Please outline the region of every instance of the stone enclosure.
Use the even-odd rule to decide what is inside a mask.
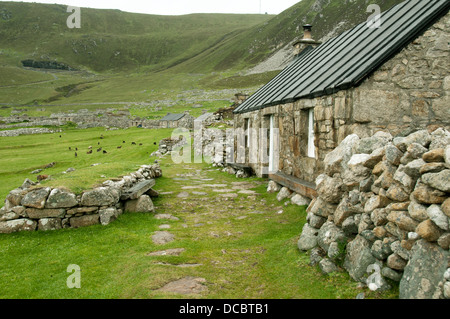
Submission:
[[[307,222],[303,228],[298,244],[299,250],[310,251],[311,264],[318,264],[324,274],[345,269],[353,279],[367,285],[374,290],[389,289],[389,279],[400,284],[400,298],[440,299],[450,297],[450,159],[450,132],[441,128],[432,131],[420,130],[404,137],[393,138],[390,134],[381,131],[368,138],[360,138],[355,133],[346,137],[339,146],[324,158],[324,173],[316,178],[318,197],[313,200],[307,210]]]
[[[51,230],[66,228],[78,228],[97,224],[108,225],[124,212],[140,212],[145,213],[154,212],[154,207],[151,198],[159,195],[151,188],[155,186],[155,179],[163,175],[158,163],[154,165],[142,165],[137,171],[118,179],[105,181],[101,186],[84,192],[78,195],[64,188],[54,188],[41,186],[28,180],[20,187],[11,191],[6,198],[4,207],[0,211],[0,233],[11,233],[20,231]]]

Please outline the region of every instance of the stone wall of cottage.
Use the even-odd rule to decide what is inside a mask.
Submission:
[[[323,161],[326,155],[342,142],[346,136],[355,133],[362,138],[371,136],[378,131],[385,131],[395,136],[400,135],[404,136],[419,129],[433,129],[440,126],[448,129],[450,125],[450,58],[450,14],[447,14],[424,33],[366,79],[360,86],[314,99],[302,99],[295,102],[271,107],[248,113],[235,115],[235,128],[244,128],[246,117],[250,120],[252,128],[268,127],[267,116],[273,114],[275,118],[275,126],[280,131],[280,152],[279,169],[285,173],[312,182],[323,172]],[[307,128],[308,112],[309,108],[314,108],[315,158],[307,157]],[[261,175],[261,164],[251,164],[257,174]],[[258,137],[254,136],[258,144]]]
[[[97,224],[108,225],[124,212],[132,212],[149,213],[155,210],[151,197],[155,197],[159,194],[151,188],[155,185],[155,179],[163,175],[158,163],[153,165],[142,165],[138,170],[119,179],[105,181],[102,186],[86,191],[81,194],[76,194],[67,189],[59,187],[54,188],[42,186],[27,179],[21,186],[11,191],[5,199],[5,204],[0,210],[0,233],[11,233],[23,231],[33,231],[37,230],[44,231],[66,228],[76,228],[89,226]]]

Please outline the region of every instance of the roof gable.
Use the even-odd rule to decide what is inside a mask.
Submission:
[[[181,119],[186,115],[184,114],[172,114],[170,113],[168,114],[160,120],[163,121],[177,121]]]
[[[235,113],[244,113],[270,106],[293,102],[302,98],[312,98],[329,94],[358,85],[374,71],[411,42],[445,13],[449,10],[450,0],[410,0],[398,4],[382,14],[380,28],[367,28],[367,22],[362,23],[319,46],[299,56],[273,79],[248,99],[233,112]]]

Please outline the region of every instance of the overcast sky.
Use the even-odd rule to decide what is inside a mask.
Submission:
[[[261,13],[278,14],[302,0],[38,0],[36,1],[23,1],[24,2],[55,3],[80,7],[85,7],[107,9],[119,9],[123,11],[142,13],[168,15],[176,15],[194,13]],[[22,1],[13,0],[17,2]]]

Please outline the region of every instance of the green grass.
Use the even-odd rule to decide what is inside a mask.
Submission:
[[[306,218],[305,209],[294,205],[285,206],[276,200],[275,195],[266,193],[266,180],[254,178],[244,180],[260,184],[253,189],[260,195],[251,200],[244,194],[233,200],[220,200],[217,194],[207,189],[201,189],[209,194],[205,197],[193,197],[181,200],[175,196],[184,185],[195,185],[195,181],[174,180],[173,178],[197,171],[195,175],[214,179],[207,182],[229,184],[243,180],[214,169],[205,164],[185,164],[175,165],[167,158],[162,161],[163,177],[158,179],[155,189],[174,194],[161,196],[153,201],[159,213],[170,213],[182,219],[178,221],[156,220],[152,214],[125,213],[110,225],[44,232],[18,233],[0,236],[0,284],[2,288],[0,298],[71,298],[107,299],[126,298],[140,299],[179,298],[235,299],[325,299],[354,298],[359,292],[365,292],[367,298],[395,298],[395,290],[383,295],[360,289],[344,272],[326,276],[321,274],[317,267],[309,266],[309,256],[298,251],[296,243]],[[186,276],[203,277],[207,282],[208,292],[199,295],[187,296],[160,292],[156,290],[169,282]],[[170,231],[177,236],[174,242],[161,246],[152,243],[151,235],[162,224],[171,224]],[[66,270],[71,263],[81,266],[81,289],[67,289],[66,280],[69,275]],[[147,253],[168,248],[186,248],[185,252],[178,256],[148,257]],[[181,268],[157,263],[184,264],[202,264],[193,268]],[[252,211],[260,211],[260,214],[248,214]],[[243,215],[248,218],[240,220],[236,218]],[[283,207],[283,214],[275,214]],[[204,225],[195,227],[200,220]]]
[[[57,162],[55,166],[39,173],[52,176],[52,180],[43,182],[44,185],[53,186],[65,186],[75,191],[79,192],[101,182],[136,170],[136,166],[150,163],[150,154],[157,150],[160,140],[171,135],[171,129],[151,130],[132,128],[124,130],[107,131],[103,128],[82,130],[74,130],[68,129],[60,133],[0,138],[0,198],[5,198],[9,191],[20,186],[26,178],[36,181],[36,175],[32,175],[31,172],[53,162]],[[77,170],[69,174],[62,174],[71,166]],[[101,147],[109,153],[105,154],[95,151]],[[93,146],[93,154],[86,154],[89,146]],[[78,148],[78,157],[75,158],[75,148]],[[133,141],[138,145],[130,145]],[[90,167],[97,163],[101,165]],[[105,139],[100,139],[102,134]],[[70,146],[73,151],[68,151]],[[116,148],[122,146],[121,150]]]

